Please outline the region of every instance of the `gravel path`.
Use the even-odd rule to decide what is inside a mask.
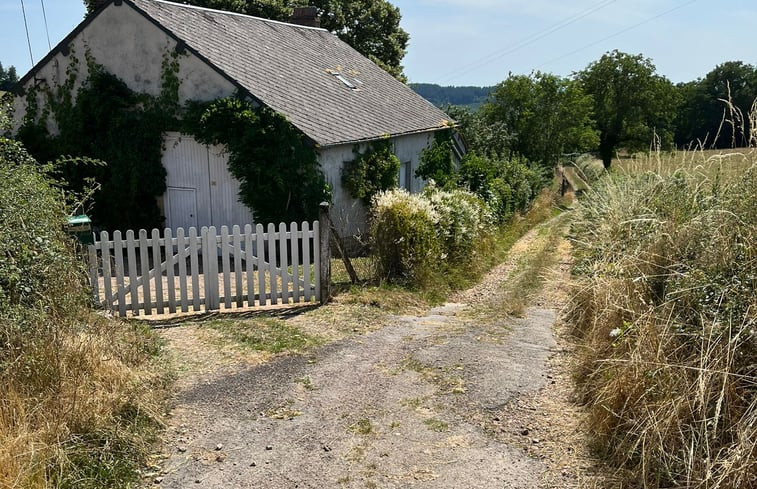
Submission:
[[[185,388],[180,394],[166,440],[167,459],[159,483],[166,488],[530,488],[571,486],[570,479],[546,482],[545,474],[552,470],[547,457],[535,455],[528,447],[541,441],[532,438],[516,407],[523,400],[537,399],[553,382],[547,364],[557,345],[553,332],[557,312],[550,308],[530,308],[524,317],[482,325],[463,312],[468,305],[452,302],[421,316],[396,316],[388,327],[311,350],[307,355],[285,356]],[[482,283],[489,293],[507,276],[507,264],[493,271]],[[482,294],[474,290],[456,297],[474,305]],[[525,249],[533,235],[527,235],[519,245]]]

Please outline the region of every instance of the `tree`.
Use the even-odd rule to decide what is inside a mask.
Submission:
[[[598,139],[592,120],[592,99],[584,93],[580,85],[572,80],[549,74],[538,72],[532,75],[511,75],[504,81],[496,86],[489,102],[483,105],[481,109],[482,116],[489,125],[503,124],[513,136],[510,144],[511,156],[516,155],[522,156],[545,167],[553,167],[561,155],[567,152],[576,152],[589,150],[596,146]]]
[[[706,142],[708,146],[723,148],[749,144],[749,134],[756,128],[752,127],[748,115],[757,96],[757,67],[736,61],[730,61],[717,66],[702,79],[679,85],[677,87],[682,103],[677,113],[675,138],[676,144],[686,145],[694,141]]]
[[[0,91],[9,91],[17,83],[18,79],[15,67],[11,65],[7,70],[3,68],[2,62],[0,64]]]
[[[182,1],[176,0],[177,3],[184,3],[282,21],[289,21],[294,7],[312,5],[318,8],[322,27],[334,33],[341,39],[401,81],[406,82],[401,62],[404,57],[409,39],[409,34],[400,27],[401,15],[399,9],[386,0],[296,0],[194,0]],[[84,0],[90,13],[98,0]]]
[[[445,111],[457,124],[457,132],[462,136],[468,151],[483,156],[492,156],[505,155],[510,151],[510,147],[513,137],[503,121],[486,121],[480,111],[474,112],[465,107],[451,105],[447,107]]]
[[[657,135],[663,146],[672,146],[673,132],[673,121],[675,117],[678,95],[672,83],[664,77],[657,74],[656,69],[651,60],[640,55],[632,55],[615,50],[604,55],[597,61],[592,63],[585,69],[574,75],[583,88],[584,92],[592,96],[594,101],[594,115],[600,135],[599,150],[605,168],[610,168],[612,157],[620,146],[632,151],[648,147]]]

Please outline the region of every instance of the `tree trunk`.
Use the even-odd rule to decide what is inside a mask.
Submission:
[[[602,160],[603,165],[606,170],[610,168],[613,154],[615,149],[613,144],[605,141],[600,142],[599,150],[600,156]]]

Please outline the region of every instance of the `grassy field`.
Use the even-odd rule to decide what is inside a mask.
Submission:
[[[688,172],[710,178],[720,175],[726,177],[738,176],[757,163],[757,148],[740,148],[729,150],[708,150],[686,151],[682,150],[670,153],[666,152],[636,155],[619,159],[613,162],[613,166],[620,172],[628,174],[636,174],[644,172],[652,172],[659,175],[668,176],[679,170],[684,170]]]

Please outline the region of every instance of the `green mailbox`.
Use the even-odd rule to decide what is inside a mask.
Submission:
[[[94,238],[92,230],[91,220],[87,215],[70,216],[67,223],[68,225],[68,233],[75,237],[83,244],[89,245],[94,243]]]

